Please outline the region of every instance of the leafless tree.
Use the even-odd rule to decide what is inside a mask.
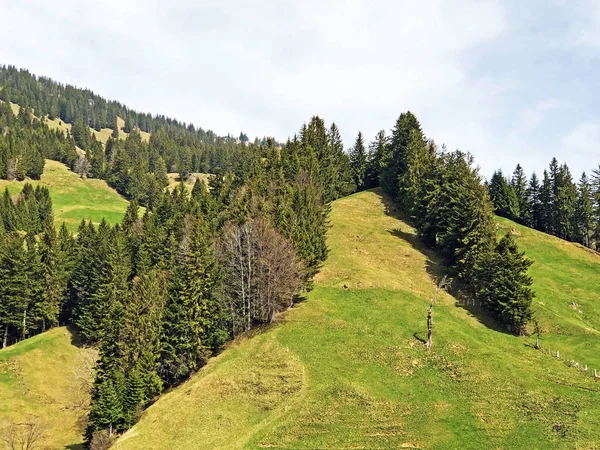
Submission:
[[[426,346],[428,348],[432,348],[432,317],[433,307],[437,301],[438,295],[440,291],[445,291],[450,284],[450,282],[445,275],[437,284],[435,292],[432,300],[428,308],[427,317],[427,324],[428,334]]]
[[[35,418],[30,421],[23,423],[10,422],[5,424],[3,428],[2,439],[8,445],[8,449],[13,450],[34,450],[40,447],[40,442],[43,438],[45,433],[45,428],[39,419]]]
[[[81,156],[76,160],[73,171],[76,173],[82,178],[85,176],[88,176],[89,172],[90,166],[88,159],[84,156]]]
[[[234,335],[249,330],[254,323],[267,323],[272,321],[276,313],[291,306],[294,296],[302,287],[303,267],[293,247],[266,219],[258,218],[241,225],[230,224],[226,227],[218,248],[218,256],[224,275],[221,293],[222,301],[230,312]]]

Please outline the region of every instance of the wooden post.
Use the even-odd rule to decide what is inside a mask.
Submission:
[[[432,303],[428,309],[427,318],[428,339],[427,340],[426,347],[429,348],[432,346],[432,308],[433,304]]]

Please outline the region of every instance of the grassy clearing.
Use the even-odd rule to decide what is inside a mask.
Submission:
[[[89,379],[91,374],[87,369],[88,365],[97,356],[93,350],[79,348],[73,345],[71,332],[61,326],[0,351],[0,423],[11,421],[19,423],[37,421],[45,427],[44,437],[40,446],[35,448],[52,450],[66,448],[72,449],[79,448],[83,440],[82,434],[89,400],[82,385],[82,377]]]
[[[306,301],[287,313],[280,323],[235,342],[186,383],[163,396],[145,412],[140,422],[114,445],[119,449],[195,448],[378,449],[401,448],[477,449],[484,448],[537,449],[567,448],[591,449],[599,447],[600,406],[600,382],[531,347],[529,338],[518,338],[495,330],[479,312],[458,307],[451,296],[443,294],[434,310],[434,351],[427,352],[420,340],[424,338],[426,309],[435,287],[431,277],[440,271],[435,259],[421,248],[411,227],[386,211],[385,198],[378,192],[369,190],[333,203],[329,241],[331,253]],[[596,323],[599,294],[590,273],[600,271],[600,261],[583,249],[552,240],[535,255],[533,249],[548,237],[531,231],[531,237],[520,231],[520,243],[538,262],[533,270],[539,301],[549,308],[543,315],[547,330],[544,345],[574,338],[584,340],[582,329]],[[588,318],[585,326],[569,316],[554,321],[554,315],[568,312],[556,292],[566,298],[574,291],[586,293],[586,301],[579,302]],[[587,346],[593,346],[597,338],[593,329],[587,337]],[[547,289],[541,288],[549,279],[554,284]],[[501,226],[515,226],[501,221]]]
[[[44,185],[49,188],[52,200],[55,222],[58,227],[63,221],[71,231],[76,231],[78,226],[82,219],[91,220],[98,224],[104,217],[111,225],[120,222],[129,203],[113,189],[108,186],[105,181],[96,179],[82,179],[63,164],[52,160],[47,160],[41,180],[25,180],[35,186]],[[12,196],[20,192],[25,182],[0,180],[0,191],[7,187]]]
[[[197,179],[202,180],[208,187],[208,183],[210,175],[203,173],[193,173],[183,182],[186,188],[190,193]],[[168,173],[169,183],[168,187],[171,192],[181,181],[178,173]]]

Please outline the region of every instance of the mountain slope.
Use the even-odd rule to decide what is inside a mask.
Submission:
[[[587,373],[581,372],[530,346],[531,339],[515,337],[494,329],[478,310],[461,308],[450,295],[442,294],[434,310],[434,348],[429,353],[424,347],[426,308],[436,288],[432,278],[441,273],[434,257],[420,247],[412,228],[394,216],[394,209],[379,191],[366,191],[334,202],[329,237],[331,253],[305,303],[288,312],[280,322],[235,342],[186,383],[161,397],[115,445],[118,449],[278,448],[574,448],[593,448],[600,445],[597,429],[600,424],[600,385]],[[550,305],[553,293],[541,288],[537,301]],[[589,304],[600,302],[600,295],[591,287]],[[549,276],[540,263],[536,281]],[[589,260],[590,270],[600,270],[600,261]],[[573,248],[575,258],[584,250]]]
[[[59,327],[38,335],[0,351],[0,442],[4,443],[5,431],[4,422],[29,423],[36,422],[41,424],[44,429],[44,435],[37,448],[46,449],[74,448],[82,442],[89,399],[83,384],[91,375],[91,369],[95,355],[95,350],[77,348],[72,342],[73,338],[66,328]]]
[[[82,179],[75,173],[71,171],[63,164],[56,161],[46,160],[44,171],[40,180],[28,180],[24,182],[0,180],[0,191],[8,187],[10,194],[15,195],[20,192],[25,182],[30,182],[33,186],[42,185],[48,186],[53,203],[54,218],[57,226],[65,222],[70,231],[76,231],[78,226],[82,219],[91,220],[96,223],[100,222],[104,217],[111,224],[120,222],[129,203],[113,189],[109,187],[105,181],[96,179]]]

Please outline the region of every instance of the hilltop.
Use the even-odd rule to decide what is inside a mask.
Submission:
[[[599,444],[597,432],[600,416],[597,404],[600,385],[587,373],[533,347],[534,338],[516,337],[496,329],[478,307],[461,307],[451,295],[442,294],[434,310],[434,347],[429,353],[424,347],[426,310],[441,271],[435,256],[422,248],[411,227],[396,216],[386,197],[378,190],[359,193],[333,203],[328,241],[331,252],[305,302],[285,314],[277,323],[237,340],[187,382],[161,397],[116,444],[117,449],[183,448],[525,448],[595,448]],[[500,227],[512,229],[523,249],[537,261],[531,270],[537,295],[537,313],[544,329],[542,344],[548,351],[557,349],[591,366],[599,363],[590,352],[579,351],[595,339],[600,288],[592,276],[600,270],[600,258],[584,249],[501,219]],[[567,304],[576,291],[584,317]]]

